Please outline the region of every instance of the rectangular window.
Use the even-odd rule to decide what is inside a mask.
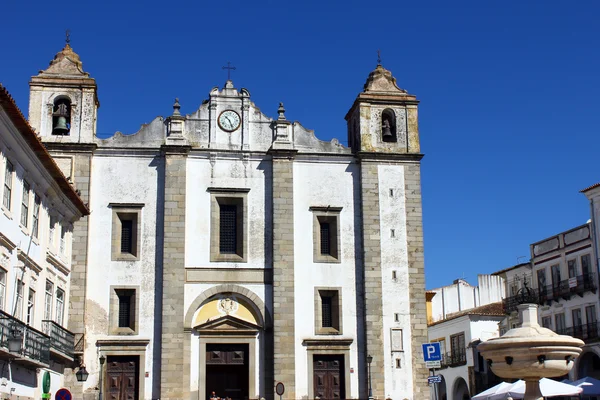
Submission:
[[[578,308],[572,310],[572,319],[573,327],[580,327],[582,324],[582,313],[580,308]]]
[[[45,293],[44,320],[52,320],[52,308],[53,298],[54,286],[52,282],[50,281],[46,281]]]
[[[34,323],[35,300],[35,292],[34,290],[30,288],[29,291],[27,309],[27,314],[26,323],[29,325],[33,325]]]
[[[246,193],[228,193],[227,197],[214,193],[211,196],[211,261],[216,262],[224,261],[235,262],[246,262],[247,250],[247,243],[246,230],[247,224]]]
[[[135,321],[135,310],[136,304],[135,293],[135,289],[115,289],[115,292],[118,299],[118,315],[117,328],[128,328],[132,330],[136,330]]]
[[[552,329],[552,318],[549,316],[544,316],[546,317],[542,317],[542,326],[545,328]]]
[[[582,275],[583,274],[584,276],[584,280],[589,278],[590,273],[591,275],[591,261],[590,254],[588,254],[581,256]]]
[[[237,224],[237,205],[220,205],[220,212],[219,219],[220,227],[219,248],[220,254],[236,254],[237,250],[237,233],[238,229]]]
[[[0,309],[4,311],[5,309],[6,288],[6,271],[2,269],[0,269]]]
[[[586,307],[586,322],[589,324],[595,324],[597,321],[596,313],[596,309],[595,305],[591,305]]]
[[[466,363],[466,357],[465,336],[463,332],[450,336],[451,351],[449,363],[450,366],[463,365]]]
[[[66,254],[66,226],[61,224],[60,241],[60,254]]]
[[[15,317],[22,320],[23,316],[23,295],[24,285],[22,281],[21,280],[17,280],[16,293],[16,298]]]
[[[338,289],[328,289],[316,289],[316,319],[315,328],[316,334],[341,334],[340,292]]]
[[[34,206],[32,218],[33,218],[32,233],[33,237],[38,238],[39,228],[39,213],[40,211],[41,201],[40,197],[36,194],[34,197]]]
[[[569,278],[573,278],[577,276],[577,270],[576,259],[571,259],[573,260],[568,260],[568,272]]]
[[[564,313],[560,313],[555,315],[555,324],[556,328],[555,332],[560,334],[565,332],[566,328],[565,317]]]
[[[64,309],[65,297],[65,293],[62,289],[58,288],[56,292],[56,309],[55,318],[56,316],[55,322],[60,325],[63,326]]]
[[[310,207],[309,210],[313,212],[313,262],[318,263],[323,262],[338,263],[341,261],[340,252],[340,245],[341,241],[340,234],[340,219],[341,207]]]
[[[112,205],[113,211],[112,240],[112,249],[111,253],[113,261],[135,261],[139,259],[140,253],[140,239],[139,235],[140,231],[141,213],[142,204],[137,207],[127,206]]]
[[[50,216],[49,223],[49,241],[52,246],[54,246],[55,242],[55,227],[57,222],[55,218],[55,217]]]
[[[27,227],[28,225],[29,208],[30,192],[30,186],[27,181],[23,180],[23,187],[22,198],[21,211],[20,222],[22,226]]]
[[[10,161],[6,160],[5,176],[4,183],[3,201],[3,205],[7,210],[11,210],[11,201],[12,189],[13,175],[14,169],[13,165]]]
[[[558,265],[554,265],[551,267],[552,279],[552,284],[553,288],[558,288],[560,287],[561,277],[560,265],[556,264]]]

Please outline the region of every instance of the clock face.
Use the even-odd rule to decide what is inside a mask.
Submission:
[[[219,126],[224,130],[228,132],[234,131],[238,129],[240,125],[240,117],[235,111],[231,110],[224,110],[220,115],[218,119]]]

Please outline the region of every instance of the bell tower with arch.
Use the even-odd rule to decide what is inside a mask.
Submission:
[[[93,143],[96,130],[97,111],[99,104],[95,79],[91,78],[88,73],[83,71],[82,64],[78,55],[70,45],[69,35],[64,48],[58,52],[47,68],[30,79],[29,123],[44,142],[74,143]]]

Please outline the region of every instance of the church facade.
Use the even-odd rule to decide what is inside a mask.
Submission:
[[[272,399],[283,389],[283,399],[314,399],[357,398],[426,399],[429,395],[421,349],[427,334],[425,304],[420,177],[420,154],[416,97],[399,88],[393,75],[379,64],[371,74],[346,115],[349,146],[318,140],[312,131],[287,119],[281,103],[274,119],[262,113],[245,89],[236,88],[232,80],[212,89],[197,111],[183,116],[176,100],[171,116],[157,118],[133,134],[101,139],[95,136],[98,106],[96,81],[84,71],[79,57],[68,44],[44,70],[30,80],[30,122],[66,176],[70,178],[88,206],[91,214],[74,224],[73,237],[69,329],[82,339],[80,353],[91,375],[85,383],[70,382],[74,397],[112,399],[208,399],[212,394],[233,399]]]

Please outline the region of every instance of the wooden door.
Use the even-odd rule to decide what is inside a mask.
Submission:
[[[313,362],[313,374],[314,396],[323,400],[328,399],[345,399],[345,381],[343,355],[315,355]]]
[[[229,397],[233,400],[241,400],[248,399],[249,393],[249,375],[248,344],[207,344],[206,359],[206,399],[210,398],[212,392],[214,391],[216,396],[223,398]]]
[[[106,374],[107,379],[106,384],[106,398],[109,400],[138,400],[139,396],[138,378],[139,374],[139,357],[135,356],[111,356],[107,357]]]

